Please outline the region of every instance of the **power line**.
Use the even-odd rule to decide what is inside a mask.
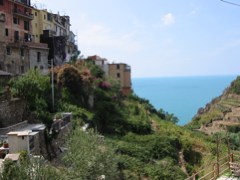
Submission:
[[[221,0],[220,1],[233,5],[238,6],[240,6],[240,4],[234,3],[229,1]]]

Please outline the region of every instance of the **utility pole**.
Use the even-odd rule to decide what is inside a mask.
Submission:
[[[51,72],[52,70],[51,75],[51,79],[52,93],[52,110],[54,113],[54,75],[53,68],[53,64],[54,56],[53,59],[51,61]]]
[[[219,0],[225,3],[232,4],[230,5],[240,6],[240,4],[234,3],[229,1],[223,0]]]
[[[55,42],[54,35],[52,40],[53,46],[53,57],[51,61],[51,71],[52,69],[51,78],[52,94],[52,110],[54,113],[54,77],[53,66],[53,62],[55,58],[55,43],[54,45]]]

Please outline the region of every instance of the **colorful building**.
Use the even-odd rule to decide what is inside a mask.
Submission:
[[[47,61],[46,56],[48,49],[47,45],[42,44],[37,42],[32,44],[32,27],[31,22],[33,19],[32,9],[30,0],[0,0],[0,30],[1,34],[0,46],[2,50],[0,52],[0,70],[6,71],[11,73],[15,75],[20,75],[28,71],[31,67],[32,62],[39,61],[40,56],[42,61]],[[43,67],[44,70],[47,67]]]
[[[129,65],[122,63],[114,63],[112,64],[108,64],[108,75],[113,78],[119,80],[121,89],[123,95],[128,95],[132,92],[131,87],[131,67]]]
[[[34,17],[32,21],[32,34],[33,42],[40,43],[40,35],[42,35],[44,30],[49,30],[52,34],[52,36],[56,34],[54,30],[53,15],[46,10],[45,9],[41,10],[39,9],[33,8],[32,13]]]
[[[77,47],[75,44],[75,36],[73,32],[69,30],[71,25],[70,22],[70,17],[68,16],[61,16],[58,14],[54,14],[50,12],[49,13],[46,9],[42,9],[42,10],[34,8],[32,11],[34,17],[32,23],[32,33],[33,41],[35,42],[39,42],[48,44],[49,50],[48,60],[48,64],[52,64],[51,63],[52,60],[54,65],[60,65],[65,63],[66,62],[70,61],[71,57],[77,52]]]
[[[102,69],[107,76],[108,74],[108,63],[106,58],[101,58],[101,57],[97,55],[92,55],[94,56],[88,56],[87,60],[89,60],[93,61],[93,63]]]

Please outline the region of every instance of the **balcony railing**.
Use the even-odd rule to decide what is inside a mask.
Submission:
[[[27,18],[28,19],[33,20],[34,17],[33,14],[32,14],[29,12],[23,12],[22,10],[18,9],[13,9],[13,12],[14,14],[23,18]]]
[[[15,2],[28,6],[30,6],[30,2],[26,0],[13,0],[11,1]]]

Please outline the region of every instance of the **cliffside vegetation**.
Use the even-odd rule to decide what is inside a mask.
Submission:
[[[228,136],[230,140],[231,149],[236,150],[240,150],[240,142],[239,144],[240,130],[239,126],[240,124],[240,77],[237,77],[223,93],[222,95],[214,99],[203,108],[199,109],[198,113],[193,119],[186,127],[203,132],[214,137],[217,135],[220,137],[224,137]]]
[[[52,164],[49,172],[45,171],[43,172],[54,175],[54,179],[88,179],[102,179],[100,178],[112,179],[183,179],[199,169],[202,165],[210,163],[214,159],[215,151],[215,141],[207,136],[176,125],[177,119],[174,115],[163,111],[162,109],[156,110],[148,101],[137,96],[134,93],[127,97],[122,96],[120,92],[120,87],[117,81],[105,77],[103,71],[90,61],[82,61],[71,64],[68,64],[54,69],[55,108],[52,108],[50,81],[50,76],[41,76],[38,71],[34,70],[18,79],[12,80],[11,85],[13,96],[19,96],[25,99],[27,104],[27,113],[35,115],[36,119],[44,123],[50,128],[52,122],[51,117],[60,112],[73,112],[73,130],[69,135],[68,141],[65,148],[68,149],[57,160],[58,163]],[[9,177],[13,177],[10,173],[16,173],[15,169],[9,169],[3,171],[8,173]],[[88,124],[89,128],[86,132],[82,130],[82,125]],[[36,179],[41,179],[41,174],[36,174]],[[45,169],[46,165],[42,164],[38,166]],[[24,177],[24,175],[18,175],[18,179]],[[23,162],[21,166],[26,166]]]

